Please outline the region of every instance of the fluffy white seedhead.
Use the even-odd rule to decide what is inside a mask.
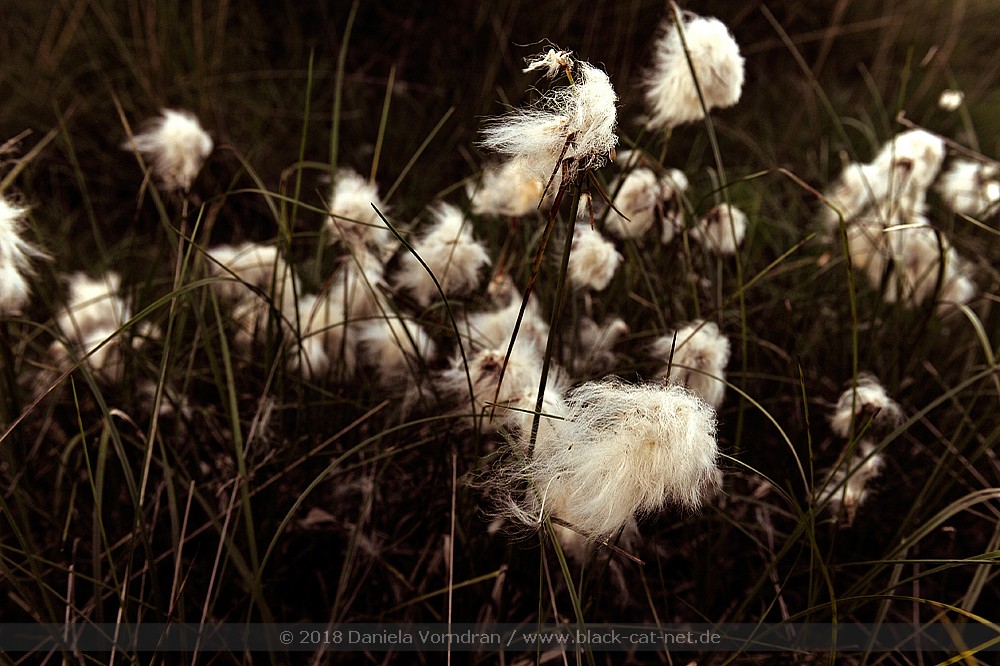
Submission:
[[[842,463],[830,471],[824,484],[816,496],[817,503],[826,506],[831,512],[837,515],[843,514],[843,522],[846,527],[853,524],[858,508],[866,501],[870,493],[869,483],[878,477],[884,467],[884,460],[881,454],[875,453],[875,445],[864,439],[856,445],[855,450],[848,461]]]
[[[466,340],[466,346],[475,350],[490,348],[506,348],[509,344],[521,305],[521,298],[511,285],[513,296],[507,300],[507,305],[496,310],[485,312],[468,313],[465,323],[460,324],[460,329]],[[528,347],[542,349],[548,336],[549,329],[548,324],[542,317],[537,298],[532,293],[522,318],[515,345],[515,349],[523,345]]]
[[[382,387],[396,387],[410,383],[420,374],[421,370],[436,352],[436,345],[421,326],[411,320],[403,319],[390,312],[384,317],[376,317],[360,325],[358,332],[358,342],[360,351],[368,366],[374,369],[378,381]]]
[[[662,220],[661,243],[668,244],[678,232],[684,228],[684,211],[681,199],[689,186],[689,182],[685,174],[677,169],[669,169],[660,180],[661,214]]]
[[[100,380],[111,383],[120,381],[124,365],[123,350],[123,334],[119,329],[131,316],[131,310],[118,294],[120,287],[120,276],[112,271],[94,280],[83,273],[76,273],[70,278],[68,299],[64,309],[56,316],[56,324],[66,341],[55,341],[50,347],[50,353],[59,368],[66,368],[76,360],[92,352],[85,362]],[[158,335],[154,328],[146,327],[140,340]],[[114,338],[99,348],[108,338]]]
[[[483,428],[490,429],[506,427],[528,432],[534,415],[542,369],[542,360],[540,350],[532,345],[518,343],[513,349],[501,382],[500,375],[507,348],[483,349],[468,357],[468,376],[461,357],[454,358],[450,368],[439,374],[436,381],[441,392],[447,396],[460,412],[468,414],[471,404],[475,405],[475,418],[483,418]],[[557,366],[551,364],[541,414],[562,414],[562,396],[566,386],[565,376]],[[472,403],[469,397],[469,377],[472,384]]]
[[[213,286],[224,301],[234,304],[243,299],[261,292],[265,295],[270,296],[279,309],[294,302],[293,285],[294,275],[290,267],[281,255],[277,247],[247,242],[236,246],[222,245],[211,248],[207,252],[209,258],[207,264],[211,275],[224,279]]]
[[[614,207],[623,214],[625,218],[613,209],[609,212],[605,228],[608,233],[618,238],[640,238],[654,225],[662,198],[661,182],[657,175],[649,168],[639,167],[612,182],[609,189],[614,195]]]
[[[550,48],[544,53],[526,59],[527,66],[522,71],[526,73],[538,70],[543,71],[544,75],[549,78],[554,78],[561,73],[565,71],[571,71],[574,64],[571,51],[563,51]]]
[[[656,41],[652,68],[645,76],[645,94],[649,118],[647,125],[650,129],[663,129],[702,119],[704,114],[691,69],[692,65],[705,102],[705,110],[730,107],[739,101],[744,81],[744,60],[732,35],[723,23],[716,19],[693,16],[682,25],[691,63],[690,67],[684,49],[678,24],[669,18],[665,24],[661,37]]]
[[[628,385],[614,378],[583,384],[566,394],[566,419],[552,420],[550,429],[540,432],[526,471],[534,489],[511,507],[510,516],[537,524],[546,514],[568,523],[575,531],[593,538],[605,538],[628,526],[635,517],[659,511],[669,503],[694,510],[715,491],[719,482],[715,413],[710,406],[682,387],[655,385]]]
[[[481,184],[476,188],[470,185],[469,193],[472,203],[472,212],[478,215],[487,215],[519,217],[531,214],[540,209],[544,210],[550,208],[556,193],[552,187],[543,195],[547,177],[543,178],[535,174],[528,159],[515,157],[498,165],[484,170]]]
[[[0,315],[18,313],[28,300],[30,289],[27,279],[34,273],[30,262],[34,258],[45,258],[45,254],[22,238],[25,217],[28,209],[15,206],[0,195]]]
[[[426,269],[433,273],[446,296],[466,294],[474,290],[479,286],[483,269],[491,263],[485,246],[473,238],[471,223],[467,223],[461,210],[451,204],[441,203],[432,210],[434,224],[413,243],[414,252],[425,262],[427,269],[409,251],[401,257],[399,270],[395,277],[395,284],[400,288],[409,292],[419,305],[425,307],[440,294]]]
[[[336,369],[340,379],[348,379],[354,376],[359,355],[358,344],[358,331],[361,324],[347,321],[346,310],[342,295],[331,291],[318,294],[303,295],[298,302],[298,312],[291,321],[297,325],[300,333],[298,346],[291,349],[289,360],[292,369],[309,378],[318,379]]]
[[[734,206],[721,204],[712,208],[691,230],[691,237],[711,252],[718,254],[731,255],[736,253],[744,239],[748,223],[748,217],[744,212]]]
[[[331,195],[330,214],[326,221],[326,228],[332,242],[342,242],[350,253],[361,253],[366,252],[377,256],[383,264],[391,257],[397,247],[396,239],[379,216],[374,207],[387,216],[387,208],[379,196],[377,186],[350,169],[342,168],[337,171]]]
[[[723,403],[725,391],[725,372],[730,356],[730,342],[720,331],[716,323],[696,320],[673,333],[656,339],[650,347],[650,355],[667,364],[656,377],[674,385],[687,386],[709,404],[717,408]]]
[[[941,176],[937,188],[945,202],[956,213],[972,216],[995,212],[1000,202],[1000,169],[996,163],[985,164],[971,160],[955,159]]]
[[[568,266],[568,276],[574,289],[589,289],[595,291],[602,291],[607,287],[623,260],[622,256],[611,242],[606,239],[597,231],[591,228],[588,223],[581,220],[576,224]]]
[[[566,341],[564,348],[564,358],[569,359],[570,369],[576,377],[588,374],[606,373],[616,366],[617,359],[613,350],[623,336],[629,332],[629,326],[619,317],[608,318],[603,324],[598,324],[590,317],[583,317],[579,322],[577,330],[573,332],[571,339]]]
[[[847,223],[865,212],[882,215],[885,226],[899,212],[906,218],[922,214],[925,207],[926,192],[939,173],[945,154],[944,142],[940,137],[923,130],[911,130],[898,135],[884,145],[870,164],[849,164],[844,170],[835,186],[826,195],[833,207],[824,207],[821,216],[825,225],[832,230],[839,222],[838,209]]]
[[[212,153],[213,141],[194,115],[186,111],[163,109],[160,116],[148,122],[146,128],[121,147],[127,150],[136,150],[151,164],[153,173],[165,189],[188,191],[206,159]]]
[[[859,218],[847,227],[848,244],[853,266],[863,272],[874,288],[884,287],[883,298],[888,303],[903,302],[909,305],[919,305],[935,298],[943,309],[970,301],[978,293],[968,265],[940,232],[928,223],[922,215],[915,215],[905,218],[897,213],[891,219],[898,221],[897,225],[884,228],[881,216]]]
[[[535,106],[515,111],[505,116],[489,119],[482,130],[482,146],[519,161],[526,174],[544,183],[544,193],[553,173],[564,185],[574,181],[579,171],[601,167],[606,163],[618,141],[615,131],[617,119],[617,96],[606,73],[582,61],[577,67],[572,85],[551,89]],[[564,169],[563,177],[558,175]]]
[[[856,387],[849,388],[841,394],[830,420],[832,431],[840,437],[848,438],[851,434],[853,424],[855,434],[867,428],[866,433],[880,437],[886,434],[902,423],[903,413],[898,403],[891,399],[876,377],[867,373],[861,373],[858,377]]]
[[[961,90],[947,89],[942,91],[938,100],[938,107],[946,111],[955,111],[960,107],[964,100],[964,94]]]
[[[329,287],[329,296],[341,304],[344,312],[343,317],[349,322],[374,316],[380,316],[385,309],[385,297],[379,286],[384,283],[384,268],[381,258],[371,253],[362,251],[342,258],[342,262]]]

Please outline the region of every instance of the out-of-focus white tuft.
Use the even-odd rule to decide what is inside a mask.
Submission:
[[[717,254],[731,255],[736,253],[744,239],[748,223],[748,217],[744,212],[735,206],[721,204],[710,209],[702,219],[692,228],[690,233],[692,238],[710,251]]]
[[[512,350],[500,384],[500,376],[507,348],[482,349],[468,356],[468,374],[460,356],[453,358],[451,367],[438,374],[437,381],[438,389],[450,399],[460,413],[469,414],[470,409],[475,409],[472,418],[481,419],[482,428],[489,431],[503,427],[529,433],[534,418],[542,369],[541,351],[531,343],[523,344],[519,340]],[[565,375],[557,365],[550,364],[541,415],[559,415],[563,414],[562,397],[568,383]],[[540,416],[540,433],[549,426],[550,416]],[[469,381],[471,377],[472,400],[469,395]]]
[[[46,258],[46,254],[22,238],[24,220],[28,210],[12,204],[0,195],[0,314],[18,314],[29,298],[30,287],[27,279],[33,275],[33,269],[30,263],[32,259]]]
[[[215,246],[207,251],[209,272],[216,277],[225,279],[214,284],[214,288],[223,300],[231,304],[259,291],[266,295],[272,296],[279,310],[285,302],[291,303],[293,299],[292,284],[294,277],[291,269],[280,254],[277,247],[246,242],[236,246],[226,245]]]
[[[670,384],[688,387],[716,409],[723,403],[725,391],[725,372],[730,356],[730,342],[720,331],[716,323],[696,320],[673,333],[656,339],[650,346],[650,354],[668,365],[661,370],[657,376]]]
[[[65,307],[56,317],[56,325],[65,340],[53,342],[48,350],[59,370],[66,370],[74,363],[87,355],[86,364],[99,380],[111,384],[121,382],[125,361],[124,354],[129,334],[119,329],[131,318],[131,309],[119,295],[120,277],[116,272],[108,272],[96,280],[83,273],[76,273],[70,278],[68,298]],[[159,330],[143,321],[131,341],[132,346],[141,346],[145,340],[158,337]]]
[[[498,165],[484,170],[481,183],[478,188],[470,184],[468,188],[468,193],[472,203],[473,214],[519,217],[531,214],[538,210],[548,209],[554,201],[555,191],[550,187],[543,197],[543,192],[546,182],[543,178],[532,174],[525,159],[516,157]]]
[[[919,305],[935,297],[941,312],[972,299],[977,291],[968,266],[944,235],[933,227],[926,218],[926,194],[940,172],[945,153],[944,140],[925,130],[911,130],[898,135],[884,145],[870,164],[849,164],[827,196],[830,205],[823,208],[821,218],[829,233],[838,228],[842,214],[853,266],[864,273],[874,287],[882,287],[885,301]],[[980,192],[975,192],[977,175],[960,164],[939,186],[946,201],[959,206],[983,203]],[[1000,183],[986,189],[1000,194]],[[973,184],[971,190],[963,185],[968,178]]]
[[[660,180],[652,170],[644,167],[639,167],[616,179],[609,185],[609,191],[614,193],[614,206],[625,218],[613,209],[609,212],[605,228],[608,233],[618,238],[640,238],[654,225],[663,196]]]
[[[744,61],[737,44],[727,27],[717,19],[691,16],[683,22],[683,42],[678,24],[669,17],[664,24],[662,34],[655,44],[652,68],[646,74],[644,82],[646,105],[649,115],[647,127],[651,129],[665,129],[702,119],[705,111],[733,106],[739,101],[744,81]],[[705,106],[704,111],[691,73],[693,67]],[[690,56],[690,66],[684,47],[685,42]]]
[[[677,169],[669,169],[660,180],[661,196],[661,216],[662,220],[661,243],[668,244],[678,232],[683,229],[685,220],[682,199],[689,186],[689,182],[685,174]]]
[[[854,451],[847,460],[842,462],[830,471],[824,484],[816,495],[817,504],[826,506],[833,514],[842,515],[843,525],[848,526],[853,524],[858,509],[867,499],[870,493],[869,486],[870,482],[879,476],[884,466],[884,460],[881,454],[875,452],[875,446],[869,440],[863,440],[857,444]]]
[[[358,332],[358,342],[360,351],[368,366],[374,369],[377,380],[381,386],[389,388],[405,385],[421,375],[422,367],[436,352],[436,345],[423,328],[414,321],[402,318],[390,312],[383,317],[376,317],[360,325]]]
[[[122,145],[123,149],[136,151],[151,164],[153,173],[166,190],[180,190],[187,192],[213,149],[213,141],[194,115],[186,111],[163,109],[160,116],[148,122],[144,131],[133,136],[131,141],[127,141]]]
[[[349,168],[342,168],[337,171],[330,201],[330,214],[325,223],[332,242],[341,242],[350,254],[367,253],[376,255],[383,264],[393,255],[398,245],[396,240],[374,208],[388,216],[386,206],[379,196],[377,186]]]
[[[603,374],[612,370],[617,361],[613,348],[630,329],[620,317],[610,317],[602,324],[598,324],[589,317],[582,317],[570,340],[564,343],[564,358],[569,359],[569,367],[574,376]]]
[[[938,99],[938,107],[946,111],[955,111],[961,106],[964,100],[964,94],[962,91],[953,89],[947,89],[942,91]]]
[[[576,289],[589,289],[595,291],[601,291],[607,288],[623,259],[613,244],[582,220],[579,220],[575,228],[568,265],[568,274],[571,286]]]
[[[903,412],[898,403],[891,399],[876,377],[868,373],[860,373],[857,379],[856,385],[844,391],[839,398],[830,420],[833,432],[844,439],[865,429],[866,433],[881,437],[899,425],[903,419]]]
[[[937,189],[948,206],[957,213],[972,216],[995,213],[1000,201],[1000,167],[995,163],[985,164],[971,160],[955,159],[950,163],[949,167],[942,175],[938,182]]]
[[[549,427],[540,430],[530,460],[525,460],[522,473],[532,486],[526,494],[508,493],[501,508],[509,518],[536,527],[549,515],[570,525],[574,530],[593,539],[607,538],[630,526],[635,517],[659,511],[669,503],[694,510],[716,490],[721,478],[716,464],[717,452],[715,412],[711,407],[681,386],[629,385],[613,378],[577,386],[566,395],[564,419],[550,419]]]
[[[433,209],[434,224],[412,244],[414,250],[434,275],[446,296],[466,294],[479,287],[482,269],[490,264],[490,258],[484,245],[473,238],[471,223],[467,223],[461,210],[451,204],[441,203]],[[401,257],[399,270],[395,277],[395,284],[400,288],[409,292],[420,306],[425,307],[438,296],[438,291],[424,266],[408,251]]]
[[[831,206],[823,206],[822,219],[828,229],[835,229],[839,222],[838,209],[846,221],[852,220],[870,207],[890,217],[897,209],[905,216],[923,213],[927,190],[938,175],[945,155],[944,142],[940,137],[924,130],[911,130],[898,135],[884,145],[869,164],[850,164],[846,166],[837,184],[826,194]]]
[[[481,146],[520,161],[519,167],[526,175],[543,183],[543,192],[547,194],[550,179],[564,169],[563,175],[557,182],[567,185],[575,180],[580,171],[604,166],[618,141],[615,131],[617,119],[617,96],[606,73],[584,62],[579,62],[574,73],[575,82],[571,85],[552,89],[533,107],[516,110],[504,116],[488,119],[483,128]]]

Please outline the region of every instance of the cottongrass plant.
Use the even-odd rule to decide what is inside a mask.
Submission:
[[[656,377],[670,384],[688,387],[714,408],[719,409],[725,397],[725,372],[730,356],[730,342],[720,331],[716,323],[697,320],[671,333],[654,340],[649,349],[650,355],[666,364]]]
[[[26,216],[29,210],[15,205],[0,195],[0,315],[18,314],[30,298],[30,286],[27,281],[34,273],[31,261],[47,257],[44,252],[27,241],[23,237]]]
[[[821,217],[828,230],[835,229],[842,215],[846,226],[847,245],[854,267],[863,272],[874,287],[884,287],[882,294],[885,302],[918,305],[936,299],[942,312],[954,305],[968,303],[977,293],[969,263],[962,258],[942,232],[931,225],[927,217],[927,194],[938,176],[945,157],[945,144],[942,138],[919,128],[901,133],[885,144],[869,164],[848,164],[837,183],[828,193],[829,206],[825,207]]]
[[[889,396],[886,390],[875,376],[869,373],[860,373],[854,385],[841,394],[830,417],[831,428],[837,436],[847,439],[863,431],[879,436],[886,435],[903,421],[903,413],[900,405]]]
[[[875,452],[875,445],[868,439],[857,442],[850,454],[829,472],[827,477],[816,496],[816,501],[821,506],[825,506],[833,515],[841,517],[841,526],[850,527],[854,523],[858,510],[872,494],[871,482],[879,477],[886,463],[882,455]]]
[[[426,307],[439,296],[438,288],[427,271],[433,273],[445,297],[468,294],[480,285],[483,269],[490,265],[491,260],[484,245],[473,237],[471,223],[457,206],[441,202],[432,209],[433,224],[412,243],[414,252],[402,255],[398,270],[392,279],[397,287],[409,293],[419,306]],[[423,265],[418,261],[417,256],[423,261]]]
[[[153,174],[166,190],[188,192],[206,160],[213,150],[213,141],[192,113],[181,110],[162,109],[160,116],[147,122],[143,131],[124,143],[122,147],[127,150],[135,150],[151,163]]]
[[[529,160],[519,157],[515,157],[499,164],[487,167],[483,172],[479,185],[470,184],[467,189],[472,205],[472,212],[477,215],[521,217],[531,214],[538,210],[547,210],[553,203],[556,193],[550,189],[545,190],[546,181],[541,177],[533,175]]]
[[[75,363],[85,357],[87,366],[100,381],[112,385],[121,382],[125,365],[125,355],[129,339],[122,326],[131,318],[131,308],[120,295],[121,281],[119,274],[112,271],[93,279],[84,273],[76,273],[70,277],[68,298],[64,308],[56,317],[56,326],[64,338],[50,344],[49,353],[59,371],[66,371]],[[131,339],[133,346],[141,346],[146,339],[158,337],[158,331],[148,323],[143,322]]]
[[[651,129],[667,129],[701,119],[705,113],[714,109],[731,107],[740,100],[745,75],[744,62],[737,43],[727,27],[719,19],[702,17],[686,11],[680,24],[669,16],[661,28],[661,35],[654,46],[653,64],[645,77],[645,95],[648,114],[647,127]]]
[[[570,79],[570,85],[551,89],[533,106],[515,110],[504,116],[488,119],[481,130],[481,146],[518,162],[518,168],[531,177],[544,182],[543,195],[547,193],[555,176],[562,170],[559,189],[574,182],[581,172],[602,167],[613,154],[618,138],[615,133],[617,121],[617,96],[606,73],[586,62],[577,62],[566,53],[552,49],[531,61],[525,71],[544,69],[547,77],[551,78],[565,72]]]
[[[937,190],[947,205],[958,214],[972,216],[994,214],[1000,201],[1000,165],[994,162],[984,163],[967,159],[953,159],[948,168],[942,175],[937,184]]]
[[[572,249],[568,264],[568,278],[573,288],[601,291],[607,288],[617,271],[623,260],[622,256],[611,242],[604,238],[600,232],[592,228],[581,219],[575,228]]]
[[[692,228],[690,232],[691,238],[714,254],[733,255],[738,251],[744,240],[749,220],[748,216],[740,209],[729,204],[719,204],[708,211]]]
[[[330,199],[330,212],[325,225],[330,241],[341,243],[349,254],[367,253],[378,257],[380,263],[384,263],[395,253],[398,243],[376,210],[386,213],[386,207],[379,195],[377,185],[349,168],[342,168],[337,171]]]
[[[506,487],[500,490],[502,515],[518,523],[537,528],[550,516],[590,539],[604,540],[629,527],[637,517],[653,514],[669,504],[694,511],[715,492],[720,482],[715,410],[684,387],[649,384],[629,385],[614,377],[580,385],[566,394],[565,412],[547,420],[549,428],[540,429],[530,458],[520,458],[521,467],[497,477]],[[524,493],[508,492],[512,478],[519,478],[529,486]]]

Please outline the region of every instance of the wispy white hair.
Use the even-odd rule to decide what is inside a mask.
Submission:
[[[725,371],[730,355],[730,344],[728,338],[724,337],[715,323],[696,320],[673,333],[656,339],[650,346],[651,355],[668,364],[657,376],[672,384],[689,387],[709,404],[716,408],[722,404],[725,392]]]
[[[127,150],[133,148],[151,163],[153,173],[166,189],[188,191],[206,159],[212,152],[213,142],[196,117],[188,111],[163,109],[160,116],[147,122],[145,130],[133,136],[131,141],[125,142],[122,147]]]
[[[568,182],[572,182],[580,171],[604,166],[618,141],[615,131],[617,119],[617,96],[606,73],[584,62],[579,62],[573,85],[551,89],[535,106],[514,111],[504,116],[489,119],[483,127],[481,145],[508,157],[522,160],[521,167],[528,174],[546,184],[562,164],[566,165]]]
[[[701,119],[704,113],[691,72],[692,65],[703,96],[706,110],[734,106],[740,98],[744,81],[744,60],[731,33],[718,19],[690,15],[683,25],[684,36],[691,63],[689,67],[678,24],[670,18],[664,23],[662,34],[654,46],[653,66],[645,76],[645,90],[646,104],[649,115],[647,126],[652,129],[668,128]]]
[[[605,538],[627,527],[636,516],[653,513],[670,504],[693,510],[715,491],[719,481],[715,412],[710,406],[682,387],[644,384],[633,386],[611,378],[574,387],[566,396],[565,419],[552,421],[550,428],[540,431],[530,460],[525,461],[523,476],[530,480],[531,489],[521,497],[514,493],[507,495],[506,515],[529,525],[537,525],[548,515],[563,521],[582,534],[595,538]]]
[[[385,216],[388,210],[379,195],[377,186],[349,168],[342,168],[337,171],[331,195],[330,206],[330,214],[325,222],[331,241],[339,241],[345,245],[349,253],[367,253],[376,255],[383,264],[393,255],[398,246],[396,240],[374,208],[377,207]]]
[[[575,229],[571,252],[568,263],[568,275],[571,285],[576,289],[589,289],[595,291],[604,291],[614,276],[623,259],[613,244],[602,236],[597,230],[593,229],[583,220],[579,220]]]
[[[399,270],[395,277],[395,282],[398,287],[409,292],[420,306],[425,307],[438,296],[438,291],[427,270],[432,272],[446,296],[465,294],[479,287],[483,268],[491,264],[488,252],[482,243],[473,238],[471,224],[466,221],[461,210],[453,205],[442,202],[432,209],[434,224],[413,243],[413,249],[426,266],[422,265],[413,254],[407,252],[401,257]]]
[[[44,253],[22,238],[24,222],[28,209],[16,206],[0,195],[0,314],[9,313],[17,313],[28,301],[30,288],[27,280],[34,273],[30,263],[32,259],[47,257]]]
[[[841,394],[830,418],[831,428],[839,437],[848,438],[854,429],[855,434],[865,428],[873,428],[876,434],[883,435],[900,424],[903,419],[903,413],[899,404],[892,399],[876,377],[868,373],[859,373],[855,386],[850,387]]]

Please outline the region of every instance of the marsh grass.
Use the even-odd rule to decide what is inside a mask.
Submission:
[[[83,0],[11,7],[2,34],[0,140],[25,134],[3,160],[1,194],[19,193],[32,208],[28,233],[55,257],[39,265],[24,315],[0,318],[0,622],[135,622],[676,622],[879,621],[974,622],[998,617],[1000,534],[998,254],[996,220],[954,217],[932,196],[932,219],[974,265],[981,296],[941,317],[927,305],[890,304],[852,269],[843,237],[824,238],[814,223],[824,190],[846,159],[868,160],[905,117],[992,157],[1000,154],[995,13],[990,2],[777,3],[741,8],[710,0],[684,7],[726,21],[742,46],[749,68],[743,101],[702,124],[655,137],[640,130],[638,82],[663,4],[646,0],[525,6],[515,1],[447,8],[415,3],[240,4],[155,2],[130,5]],[[369,367],[351,381],[337,374],[309,380],[288,371],[289,340],[303,330],[273,306],[250,353],[231,343],[235,324],[212,286],[231,277],[208,277],[206,249],[223,242],[268,241],[281,247],[309,292],[320,291],[343,256],[322,237],[331,175],[347,164],[379,182],[402,253],[421,211],[439,196],[464,206],[461,193],[483,165],[473,146],[480,119],[534,96],[520,60],[545,38],[605,67],[619,92],[622,145],[637,144],[692,179],[683,203],[688,222],[726,200],[746,211],[752,221],[737,260],[718,259],[681,234],[665,247],[649,237],[617,244],[626,261],[607,290],[590,298],[560,290],[570,207],[564,204],[534,291],[554,323],[550,354],[557,363],[579,352],[573,330],[588,308],[597,322],[619,314],[630,326],[614,372],[633,381],[656,373],[646,344],[693,318],[714,321],[733,341],[720,434],[726,477],[724,492],[697,515],[671,513],[643,518],[636,550],[600,548],[584,563],[566,557],[551,529],[522,540],[489,530],[481,490],[462,481],[482,470],[503,440],[469,427],[468,406],[440,405],[430,378],[446,359],[411,366],[413,382],[427,389],[403,412],[403,391],[380,387]],[[127,352],[123,383],[108,387],[78,358],[71,368],[54,368],[48,355],[69,272],[119,270],[134,314],[112,337],[131,340],[141,322],[155,323],[163,335]],[[866,370],[875,373],[906,412],[903,423],[875,443],[887,466],[850,527],[814,500],[846,446],[831,433],[826,417],[841,391]],[[190,107],[212,132],[217,148],[188,197],[159,193],[134,155],[118,148],[135,124],[166,106]],[[546,219],[541,214],[516,221],[470,218],[475,230],[520,288],[529,278]],[[402,297],[392,302],[460,356],[461,313],[486,306],[477,294],[416,311]],[[72,663],[238,663],[243,655],[118,654],[48,656]],[[827,663],[928,663],[915,654],[858,653],[814,657]],[[944,86],[967,91],[961,114],[945,115],[935,103]],[[776,659],[749,653],[703,656],[708,664]],[[615,663],[616,654],[577,654],[580,663]],[[288,663],[288,654],[253,655],[253,662]],[[688,654],[658,654],[663,663],[687,663]],[[402,663],[437,655],[390,654]],[[354,662],[381,661],[384,655],[357,653]],[[596,173],[606,190],[614,165]]]

